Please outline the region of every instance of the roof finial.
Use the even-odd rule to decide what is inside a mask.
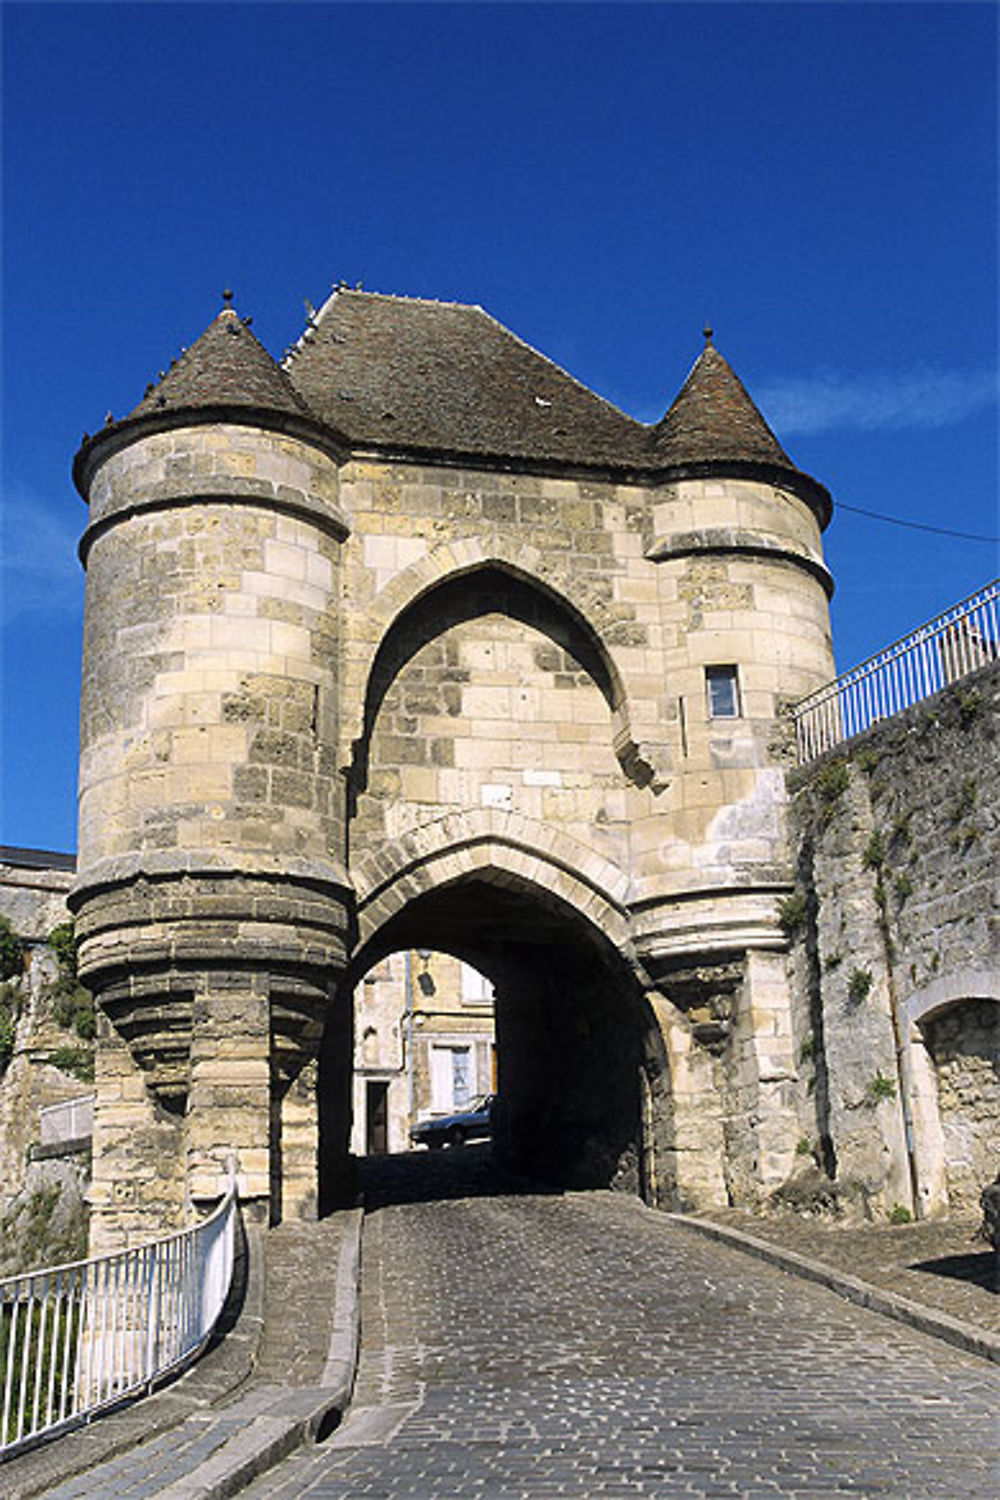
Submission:
[[[231,308],[234,295],[232,289],[227,286],[222,293],[222,297],[227,309]]]
[[[703,330],[703,336],[707,345],[712,343],[714,330],[706,320],[706,324]]]

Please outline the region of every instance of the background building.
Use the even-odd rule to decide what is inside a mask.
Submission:
[[[391,954],[371,969],[354,991],[355,1057],[351,1151],[358,1156],[409,1149],[409,1128],[416,1121],[462,1109],[476,1096],[494,1091],[496,1084],[496,1051],[492,984],[473,967],[449,955],[422,949]]]

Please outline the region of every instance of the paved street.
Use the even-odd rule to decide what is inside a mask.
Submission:
[[[418,1497],[667,1496],[816,1496],[994,1497],[999,1491],[1000,1369],[852,1306],[823,1290],[664,1222],[628,1198],[605,1194],[492,1196],[485,1151],[467,1150],[370,1163],[363,1248],[362,1355],[354,1406],[343,1427],[321,1448],[296,1455],[245,1493],[273,1500]]]

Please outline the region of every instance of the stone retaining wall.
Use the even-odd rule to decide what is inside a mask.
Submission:
[[[803,1117],[814,1157],[871,1211],[913,1209],[974,1208],[981,1186],[994,1175],[1000,1113],[1000,947],[997,928],[1000,809],[996,770],[1000,696],[1000,666],[993,664],[913,709],[869,731],[793,778],[792,837],[798,853],[797,894],[784,913],[793,938],[792,959]]]

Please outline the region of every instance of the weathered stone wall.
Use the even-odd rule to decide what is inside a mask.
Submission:
[[[88,1255],[88,1209],[86,1201],[91,1167],[89,1150],[82,1147],[59,1155],[27,1161],[19,1188],[16,1192],[5,1193],[0,1201],[0,1277],[19,1275],[26,1271],[82,1259]]]
[[[498,777],[513,810],[597,840],[626,870],[637,903],[787,882],[775,726],[782,704],[827,680],[833,669],[818,522],[804,503],[783,491],[747,481],[690,481],[651,491],[638,485],[354,461],[342,471],[340,497],[353,532],[344,547],[345,614],[342,682],[345,734],[362,749],[384,715],[384,743],[369,792],[387,801],[419,783],[426,808],[477,805],[491,781],[490,748],[517,727],[520,759]],[[739,669],[740,715],[736,720],[712,721],[707,711],[705,667],[722,664]],[[658,910],[638,936],[648,948],[664,937],[663,924],[688,925]],[[507,619],[482,630],[492,593]],[[566,786],[538,787],[538,775],[566,775]],[[766,927],[770,920],[749,895],[743,906]],[[595,796],[577,795],[596,776]]]
[[[235,1168],[245,1200],[266,1206],[278,1182],[285,1213],[315,1211],[315,1096],[303,1110],[296,1081],[315,1064],[330,987],[345,955],[342,780],[336,773],[339,620],[338,551],[345,527],[337,502],[337,465],[323,448],[287,433],[236,424],[177,427],[103,449],[85,474],[92,514],[83,549],[88,570],[81,727],[79,876],[73,898],[81,941],[81,971],[98,994],[103,1013],[95,1138],[95,1238],[144,1235],[153,1221],[181,1217],[188,1199],[212,1199]]]
[[[344,545],[343,758],[351,767],[350,870],[362,903],[361,932],[371,935],[367,889],[397,882],[396,908],[407,892],[456,878],[486,843],[477,809],[500,813],[518,850],[509,866],[544,885],[560,879],[548,861],[628,909],[626,945],[662,998],[653,1002],[674,1054],[671,1120],[650,1128],[667,1145],[658,1173],[668,1195],[688,1203],[760,1196],[761,1186],[783,1179],[794,1151],[792,1027],[774,904],[791,882],[784,825],[782,706],[833,674],[819,526],[809,506],[781,489],[747,480],[686,482],[654,490],[638,485],[354,460],[342,470],[340,498],[352,532]],[[727,1011],[722,1042],[692,1036],[688,1013],[713,1003],[715,960],[726,970]],[[713,719],[705,682],[709,666],[731,666],[737,675],[738,713]],[[691,964],[707,967],[705,980],[689,984]],[[599,901],[587,895],[581,911],[594,918]]]
[[[32,1169],[32,1155],[39,1142],[41,1111],[47,1107],[94,1094],[94,1083],[78,1075],[92,1067],[92,1047],[83,1045],[79,1037],[56,1022],[52,1014],[51,989],[58,969],[53,955],[39,943],[30,952],[27,970],[21,980],[8,982],[16,989],[19,1008],[11,1056],[5,1068],[0,1069],[0,1217],[6,1217],[37,1188],[47,1189],[51,1184]],[[90,1154],[88,1145],[80,1170],[89,1178]],[[8,1259],[18,1258],[20,1252],[12,1246]]]
[[[906,713],[875,727],[796,777],[792,825],[799,856],[797,905],[785,911],[795,936],[793,951],[796,1041],[804,1086],[799,1098],[806,1137],[829,1174],[874,1213],[900,1208],[939,1211],[950,1200],[967,1207],[988,1177],[998,1149],[997,1120],[1000,1062],[1000,961],[998,854],[1000,807],[996,773],[1000,668],[994,664]],[[908,1121],[914,1150],[907,1152]]]
[[[43,1108],[93,1095],[93,1084],[79,1074],[92,1066],[92,1048],[53,1016],[53,992],[60,973],[57,959],[45,941],[52,930],[69,920],[65,899],[73,877],[70,869],[41,867],[42,855],[28,863],[18,859],[18,850],[0,861],[0,910],[26,945],[25,973],[6,982],[7,995],[17,1015],[11,1055],[5,1067],[0,1063],[0,1274],[13,1274],[34,1266],[85,1254],[87,1214],[84,1198],[90,1179],[90,1142],[79,1142],[71,1154],[36,1160],[41,1136],[40,1118]]]
[[[92,477],[86,553],[88,585],[81,723],[80,869],[91,873],[103,859],[167,849],[296,856],[324,860],[337,841],[339,810],[333,766],[321,750],[336,739],[337,553],[343,526],[337,503],[337,473],[331,460],[294,439],[247,428],[223,426],[154,434],[110,455]]]
[[[360,796],[351,845],[360,856],[430,819],[479,805],[516,811],[540,824],[555,824],[584,847],[591,846],[623,868],[627,867],[627,787],[614,754],[610,708],[578,659],[544,633],[498,612],[450,627],[444,618],[441,632],[403,665],[384,696],[372,730],[368,789]]]
[[[341,496],[353,530],[344,550],[345,591],[344,716],[352,737],[362,748],[374,733],[368,803],[359,802],[357,831],[362,841],[378,800],[388,809],[389,837],[451,809],[495,805],[578,829],[594,823],[600,803],[579,795],[592,775],[615,781],[617,796],[596,823],[622,824],[640,808],[625,801],[634,787],[619,763],[634,757],[640,721],[652,727],[646,750],[665,772],[671,753],[663,725],[656,590],[631,588],[629,575],[653,571],[641,563],[641,492],[626,486],[488,472],[351,463],[343,470]]]
[[[656,562],[657,587],[663,614],[663,659],[658,668],[666,688],[665,711],[674,728],[678,749],[676,790],[671,798],[670,815],[657,829],[663,873],[655,875],[656,889],[689,892],[774,884],[788,878],[782,825],[781,748],[775,725],[784,707],[834,675],[827,600],[827,581],[817,520],[801,499],[772,486],[747,481],[688,480],[652,494],[645,554]],[[733,663],[739,670],[740,715],[731,721],[711,717],[706,707],[705,667]]]
[[[0,851],[0,913],[6,917],[17,934],[29,943],[44,943],[51,931],[69,918],[66,899],[73,880],[73,868],[57,868],[44,866],[40,863],[51,856],[23,851]]]

